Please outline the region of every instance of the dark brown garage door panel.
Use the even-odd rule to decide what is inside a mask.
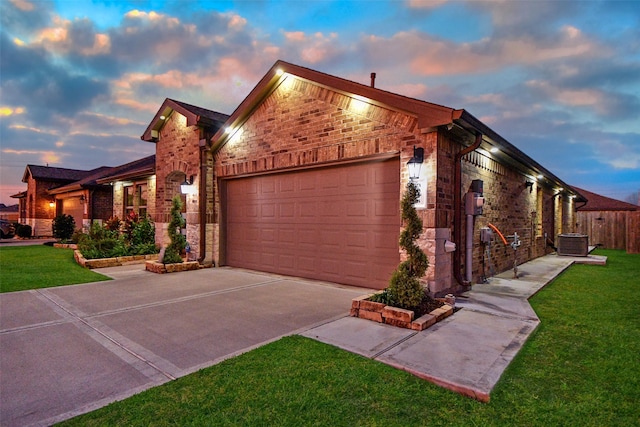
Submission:
[[[227,224],[226,261],[228,265],[368,287],[385,288],[391,273],[399,263],[398,238],[400,226],[399,203],[399,160],[394,159],[383,162],[372,162],[283,173],[231,180],[227,181]]]

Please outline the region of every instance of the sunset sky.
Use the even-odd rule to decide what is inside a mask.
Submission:
[[[27,189],[21,179],[27,163],[79,169],[119,165],[154,153],[154,145],[139,138],[166,97],[230,114],[278,59],[368,85],[370,72],[377,72],[376,87],[445,106],[466,109],[535,160],[569,184],[621,200],[640,190],[640,1],[453,1],[441,0],[373,1],[222,1],[170,0],[166,1],[0,0],[0,203],[16,204],[9,196]]]

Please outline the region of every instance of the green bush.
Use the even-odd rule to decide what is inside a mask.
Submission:
[[[120,231],[122,225],[122,221],[116,216],[117,217],[112,217],[108,219],[105,223],[105,228],[112,231]]]
[[[53,236],[57,239],[61,241],[65,241],[70,240],[74,233],[75,229],[75,221],[72,215],[65,214],[61,214],[54,218],[52,222],[52,230]]]
[[[121,221],[111,219],[103,226],[94,221],[88,234],[84,234],[80,233],[77,238],[78,248],[86,259],[108,258],[121,256],[136,255],[142,255],[158,253],[158,249],[155,243],[155,229],[153,225],[147,217],[134,224],[133,222],[131,236],[136,237],[133,239],[128,235],[119,231],[114,225]]]
[[[32,235],[32,228],[30,225],[24,224],[19,224],[15,227],[17,236],[21,238],[30,238]]]
[[[145,215],[137,220],[137,221],[131,224],[129,236],[129,241],[132,246],[137,247],[146,245],[151,244],[155,245],[155,229],[154,224],[150,221],[149,217]]]
[[[415,183],[409,182],[401,203],[401,215],[405,227],[401,233],[399,241],[400,246],[404,249],[407,255],[407,260],[401,263],[393,274],[387,292],[391,300],[400,308],[410,309],[419,305],[425,295],[425,290],[419,280],[425,273],[428,267],[428,257],[415,242],[422,232],[423,223],[413,205],[419,200],[420,192]]]
[[[163,259],[163,264],[182,263],[183,261],[181,254],[186,249],[186,238],[180,233],[180,229],[184,227],[185,222],[181,215],[182,202],[179,196],[175,196],[172,201],[171,218],[168,227],[168,232],[171,242],[167,247]]]

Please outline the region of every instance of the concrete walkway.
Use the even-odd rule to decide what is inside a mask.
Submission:
[[[352,299],[368,291],[357,288],[234,269],[221,268],[162,275],[146,272],[142,265],[97,269],[116,280],[78,285],[0,294],[0,426],[49,425],[95,409],[232,357],[287,335],[298,333],[347,314]]]
[[[528,303],[529,298],[574,263],[606,264],[606,257],[591,255],[587,257],[570,257],[547,255],[518,266],[518,278],[514,280],[512,271],[508,271],[493,278],[486,284],[473,285],[472,290],[456,298],[456,313],[424,331],[420,332],[398,328],[358,318],[345,317],[306,331],[303,335],[344,349],[407,371],[415,375],[452,390],[485,402],[489,401],[491,391],[506,368],[541,321]]]

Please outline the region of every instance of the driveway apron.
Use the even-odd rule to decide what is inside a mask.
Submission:
[[[287,335],[300,332],[346,315],[352,298],[364,294],[364,289],[228,268],[205,269],[177,274],[158,275],[129,268],[104,272],[118,280],[55,288],[0,294],[0,426],[48,425],[97,408],[216,363]]]

